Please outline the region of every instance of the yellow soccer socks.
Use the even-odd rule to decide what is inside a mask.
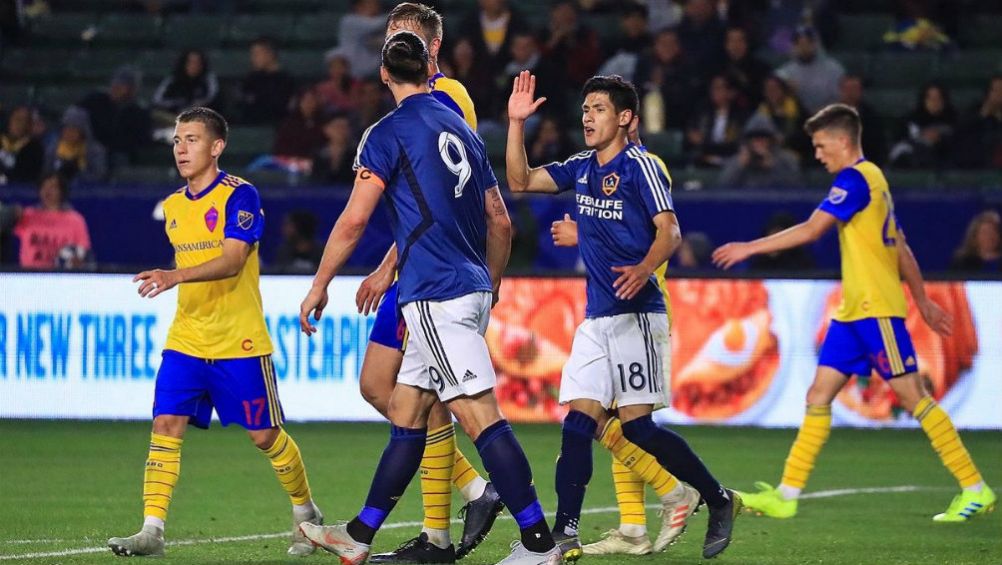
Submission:
[[[269,459],[280,483],[289,496],[294,506],[300,506],[310,504],[312,498],[305,468],[298,445],[286,432],[283,428],[279,428],[279,435],[269,449],[261,450]]]
[[[182,439],[152,433],[144,474],[143,498],[144,508],[144,515],[146,523],[163,529],[172,495],[179,476]]]
[[[420,468],[420,479],[424,512],[423,531],[428,534],[429,540],[437,546],[445,548],[451,543],[449,536],[449,527],[451,508],[451,494],[453,471],[456,459],[456,442],[454,425],[450,424],[428,431],[425,448]]]
[[[646,511],[644,506],[645,484],[642,478],[621,462],[614,457],[612,461],[612,473],[617,503],[620,515],[620,523],[619,530],[624,536],[633,537],[641,536],[646,534]]]
[[[983,484],[982,478],[971,457],[961,440],[948,415],[932,398],[925,396],[917,405],[913,414],[920,424],[944,465],[956,479],[962,488],[972,490],[979,490]]]
[[[832,418],[830,405],[808,405],[803,422],[786,460],[779,490],[786,499],[796,498],[804,487],[815,465],[816,459],[830,435]]]

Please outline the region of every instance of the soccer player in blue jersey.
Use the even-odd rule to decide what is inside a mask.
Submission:
[[[556,472],[558,507],[553,535],[567,557],[579,552],[578,527],[585,490],[592,473],[591,441],[608,421],[608,410],[615,401],[625,437],[653,456],[671,473],[696,488],[711,510],[703,551],[705,559],[718,555],[730,542],[734,519],[741,508],[740,497],[721,486],[682,437],[653,423],[653,406],[666,402],[663,353],[668,339],[668,324],[664,299],[654,273],[678,247],[681,237],[668,188],[670,181],[646,153],[628,141],[627,132],[639,104],[634,86],[619,77],[593,77],[583,87],[582,121],[585,143],[592,149],[577,154],[562,162],[531,169],[527,162],[524,141],[524,123],[546,99],[534,99],[535,77],[525,70],[515,80],[508,106],[509,125],[506,155],[508,182],[514,192],[554,193],[575,190],[580,252],[588,275],[586,319],[578,329],[561,379],[560,402],[571,406],[563,425],[563,439]]]
[[[421,466],[420,480],[424,513],[422,533],[391,552],[371,555],[369,561],[373,563],[425,562],[450,563],[466,555],[485,539],[503,507],[495,488],[481,477],[458,448],[451,413],[440,401],[432,409],[428,423],[428,438]],[[356,296],[360,314],[375,310],[376,315],[359,378],[362,396],[385,417],[388,412],[388,402],[401,367],[406,326],[397,309],[397,246],[393,245],[380,265],[360,286]],[[472,102],[463,84],[440,73],[437,58],[443,35],[442,17],[434,10],[422,4],[406,2],[397,5],[387,17],[386,36],[404,30],[415,33],[425,41],[429,51],[429,86],[433,97],[459,114],[475,132],[478,120]],[[458,548],[452,544],[449,527],[453,484],[467,501],[460,514],[464,519],[463,533]]]
[[[501,415],[493,389],[496,378],[483,334],[510,250],[511,224],[482,142],[457,114],[436,100],[427,86],[429,54],[424,42],[416,34],[403,30],[387,39],[382,51],[381,79],[390,89],[399,106],[364,133],[356,159],[357,176],[350,201],[333,228],[312,287],[301,306],[300,323],[305,334],[316,332],[310,318],[318,319],[327,303],[327,287],[354,249],[381,196],[389,203],[394,239],[398,249],[398,303],[410,332],[401,370],[389,401],[390,436],[361,512],[350,523],[329,526],[302,523],[303,534],[350,565],[366,561],[373,538],[418,469],[425,449],[429,411],[437,398],[445,403],[475,444],[496,489],[521,528],[521,540],[502,563],[513,565],[556,564],[560,559],[533,487],[530,466],[507,421]]]
[[[178,115],[173,141],[176,167],[187,183],[164,200],[165,232],[175,251],[176,269],[144,271],[135,276],[140,296],[153,298],[178,285],[176,315],[170,328],[156,380],[153,405],[153,425],[143,484],[144,526],[136,535],[108,539],[108,546],[118,555],[164,555],[164,528],[168,510],[179,475],[183,440],[188,424],[207,429],[214,409],[223,425],[234,423],[246,429],[250,438],[268,459],[293,505],[293,542],[287,554],[301,556],[312,554],[316,547],[303,537],[298,525],[305,520],[322,523],[323,516],[312,500],[304,464],[297,444],[282,427],[284,418],[271,357],[273,348],[264,319],[260,290],[258,249],[264,220],[257,189],[245,180],[218,169],[218,160],[225,148],[228,128],[223,117],[211,109],[196,106]]]

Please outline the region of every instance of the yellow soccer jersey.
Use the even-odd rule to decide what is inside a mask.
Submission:
[[[214,281],[186,283],[179,285],[177,311],[169,331],[165,348],[196,357],[207,359],[245,358],[271,354],[273,347],[265,324],[259,284],[258,242],[261,236],[264,221],[257,190],[243,179],[221,172],[211,185],[195,197],[185,188],[179,189],[164,201],[165,229],[175,253],[177,268],[192,267],[221,256],[224,238],[233,238],[245,241],[253,247],[242,269],[236,276]]]
[[[473,102],[464,86],[459,81],[446,77],[441,73],[437,73],[429,79],[429,85],[432,90],[432,94],[437,100],[458,113],[475,132],[477,129],[477,118]]]
[[[894,212],[893,202],[886,179],[880,169],[872,163],[861,159],[854,165],[841,171],[836,178],[826,199],[818,208],[837,217],[842,269],[843,298],[834,319],[841,321],[851,321],[874,317],[906,317],[907,307],[901,283],[896,243],[899,231]]]
[[[665,303],[665,306],[668,319],[669,329],[672,327],[673,319],[671,300],[666,281],[667,267],[669,263],[665,262],[654,273],[662,292]],[[660,157],[647,151],[648,155],[652,157],[665,175],[668,180],[668,190],[670,195],[672,185],[672,179],[664,162]]]

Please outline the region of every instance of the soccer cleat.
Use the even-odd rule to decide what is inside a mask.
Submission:
[[[545,553],[538,553],[530,551],[524,547],[520,541],[515,541],[511,543],[511,553],[504,559],[495,565],[559,565],[561,561],[560,547],[556,546]]]
[[[653,545],[653,551],[658,552],[664,551],[684,533],[687,525],[687,519],[699,509],[700,497],[698,491],[683,482],[683,495],[676,500],[670,500],[663,503],[659,513],[662,519],[662,526]]]
[[[734,522],[742,508],[742,499],[740,495],[731,490],[727,489],[728,501],[725,505],[719,508],[709,507],[709,515],[707,531],[703,547],[703,558],[708,559],[716,557],[726,549],[731,540]]]
[[[348,534],[345,522],[327,526],[314,524],[309,522],[302,522],[299,527],[304,536],[314,544],[331,553],[338,555],[342,565],[360,565],[365,562],[369,555],[370,546],[356,541]]]
[[[583,550],[578,536],[555,532],[553,532],[552,537],[562,559],[567,562],[574,562],[581,558],[583,554]]]
[[[745,507],[761,515],[776,518],[790,518],[796,516],[798,504],[797,499],[784,499],[778,488],[774,488],[767,483],[759,481],[754,484],[759,492],[755,493],[738,492]]]
[[[964,490],[954,497],[946,511],[933,517],[933,521],[942,523],[957,522],[965,522],[976,516],[992,512],[995,508],[998,496],[985,484],[980,492]]]
[[[300,523],[307,522],[317,525],[322,525],[324,517],[319,508],[311,500],[312,511],[300,513],[293,511],[293,520],[292,541],[287,551],[287,555],[302,557],[309,556],[315,552],[316,547],[302,532],[299,526]]]
[[[165,555],[165,541],[162,530],[150,525],[144,525],[140,532],[128,537],[122,538],[116,537],[110,538],[107,542],[108,547],[117,555],[126,557],[133,556],[151,556],[160,557]]]
[[[430,542],[427,533],[421,532],[419,536],[403,543],[394,551],[386,553],[372,555],[369,559],[369,563],[456,563],[456,553],[453,543],[443,549]]]
[[[652,553],[652,544],[646,535],[634,537],[625,536],[619,529],[612,529],[605,533],[600,541],[584,545],[582,549],[584,555],[647,555]]]
[[[479,544],[485,540],[497,517],[503,510],[504,506],[493,484],[488,482],[483,494],[475,500],[469,502],[460,510],[459,517],[465,521],[461,541],[456,552],[455,559],[461,559],[473,551]]]

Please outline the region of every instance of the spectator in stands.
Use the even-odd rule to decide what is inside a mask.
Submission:
[[[380,63],[381,51],[385,37],[386,17],[378,0],[352,0],[351,12],[344,15],[339,22],[339,48],[347,58],[354,75],[361,78],[372,78],[377,76]]]
[[[357,107],[352,113],[355,128],[360,133],[380,119],[392,108],[392,103],[384,97],[384,90],[379,82],[373,79],[364,79],[360,82]]]
[[[44,162],[44,148],[41,142],[33,136],[32,128],[33,124],[33,113],[30,107],[24,106],[17,106],[10,112],[3,134],[0,134],[0,184],[33,182],[38,179],[42,171]]]
[[[677,29],[682,48],[688,59],[698,72],[708,75],[721,66],[724,59],[724,46],[725,28],[723,23],[717,14],[715,3],[710,0],[687,0],[684,9],[684,17]]]
[[[283,240],[276,255],[275,262],[276,269],[283,273],[306,274],[315,272],[323,255],[323,248],[316,240],[316,232],[318,220],[314,213],[304,210],[289,212],[283,219],[282,228]]]
[[[807,26],[801,26],[796,29],[793,54],[793,58],[777,70],[776,74],[789,83],[796,93],[798,98],[811,115],[826,105],[835,102],[838,97],[839,82],[845,72],[840,63],[821,52],[816,30]]]
[[[564,159],[569,155],[573,153],[574,147],[559,119],[552,115],[545,115],[541,120],[534,133],[527,142],[528,153],[527,155],[530,166],[536,167]]]
[[[600,67],[598,74],[603,75],[619,75],[630,81],[634,79],[639,58],[651,45],[651,35],[648,30],[648,11],[646,6],[632,3],[624,3],[621,8],[620,25],[620,34],[614,37],[606,47],[606,60]]]
[[[889,159],[892,166],[903,168],[941,168],[949,162],[949,153],[952,149],[952,139],[957,126],[957,116],[946,88],[938,82],[927,83],[920,91],[916,107],[906,118],[903,139],[892,148]]]
[[[921,50],[938,51],[951,47],[951,40],[930,17],[932,7],[930,2],[923,0],[897,0],[895,8],[896,16],[893,29],[884,34],[883,39],[886,45],[895,49],[911,51]]]
[[[275,156],[283,158],[293,158],[307,160],[312,160],[317,151],[325,144],[326,140],[323,130],[323,112],[319,97],[312,88],[304,88],[293,98],[293,111],[280,124],[277,129],[272,152]]]
[[[496,88],[501,92],[510,87],[515,77],[523,70],[530,70],[536,77],[536,97],[546,97],[550,100],[559,100],[559,94],[564,86],[559,80],[562,73],[558,66],[561,62],[542,57],[535,34],[525,31],[519,31],[512,34],[510,43],[511,59],[504,69],[504,73],[500,75],[496,83]],[[492,114],[482,113],[486,116],[497,115],[499,108],[492,108]]]
[[[498,108],[499,92],[496,88],[488,69],[484,65],[478,64],[472,40],[467,37],[461,37],[453,44],[448,61],[440,61],[444,68],[442,70],[446,76],[453,78],[464,85],[473,102],[478,114],[478,118],[491,109]]]
[[[724,42],[724,55],[723,63],[715,74],[727,74],[735,85],[738,92],[738,106],[751,111],[759,104],[762,94],[762,85],[765,78],[772,73],[770,67],[755,57],[751,52],[747,31],[739,27],[732,27],[727,29]]]
[[[172,74],[162,81],[153,95],[153,106],[155,111],[159,111],[161,115],[167,118],[167,123],[173,124],[176,115],[185,109],[195,106],[213,107],[219,92],[219,84],[216,76],[210,69],[205,53],[196,49],[190,49],[181,53],[176,62]]]
[[[64,114],[59,136],[45,151],[44,170],[49,173],[56,173],[68,180],[78,179],[89,182],[104,180],[108,172],[108,163],[106,150],[92,135],[86,112],[76,107],[70,107]]]
[[[353,75],[349,60],[343,49],[335,48],[324,54],[327,67],[327,79],[316,86],[316,91],[326,112],[344,112],[352,110],[357,104],[356,100],[359,82]]]
[[[815,268],[815,263],[808,247],[803,246],[766,254],[757,255],[751,259],[750,265],[753,270],[770,271],[788,271],[807,270]],[[797,224],[797,219],[789,212],[784,210],[775,213],[768,221],[763,236],[768,236],[780,232]]]
[[[955,158],[959,165],[974,168],[979,167],[984,168],[989,167],[1002,168],[1002,76],[995,76],[990,82],[984,98],[964,125],[963,132],[958,135],[957,152]]]
[[[704,92],[705,88],[699,78],[699,74],[693,71],[682,50],[677,33],[673,30],[662,30],[655,35],[652,49],[641,56],[635,79],[644,102],[650,102],[649,94],[654,93],[660,95],[664,116],[662,127],[681,129],[686,126],[695,95]],[[651,112],[646,108],[641,108],[647,127],[651,126]]]
[[[289,102],[295,90],[295,83],[291,75],[281,68],[275,43],[270,37],[260,37],[251,44],[249,51],[251,70],[243,79],[240,88],[240,104],[243,121],[247,123],[264,124],[274,124],[286,115]]]
[[[326,143],[317,153],[313,166],[313,177],[315,181],[326,184],[350,184],[354,178],[353,164],[355,153],[350,121],[347,115],[341,114],[336,114],[326,122],[323,128]]]
[[[955,252],[951,265],[951,269],[970,273],[987,272],[999,273],[1002,269],[1002,218],[997,211],[988,210],[976,215],[969,224],[962,243]]]
[[[735,104],[736,93],[727,76],[719,75],[710,80],[709,91],[709,103],[696,115],[687,128],[686,139],[694,164],[698,166],[720,167],[725,159],[737,153],[738,148],[745,122],[745,117]]]
[[[120,164],[131,162],[137,152],[151,142],[152,122],[149,110],[138,103],[137,94],[141,83],[139,70],[127,64],[116,70],[111,79],[110,88],[106,91],[97,91],[89,94],[77,105],[87,112],[90,125],[89,129],[97,140],[107,150],[111,163],[116,166]]]
[[[478,0],[478,8],[466,17],[460,27],[462,37],[468,38],[474,47],[477,64],[485,66],[491,76],[501,75],[510,59],[512,37],[517,33],[531,29],[519,13],[511,8],[507,0]]]
[[[597,68],[602,61],[599,40],[595,31],[579,22],[577,7],[572,0],[558,0],[551,8],[549,22],[541,37],[543,55],[551,60],[560,62],[562,66],[560,76],[555,78],[559,84],[565,83],[576,89],[580,88],[588,78],[594,75]]]
[[[678,250],[674,256],[675,268],[680,269],[703,269],[709,267],[713,248],[713,244],[708,235],[703,232],[697,231],[689,231],[684,235]]]
[[[862,126],[861,140],[863,152],[867,159],[879,165],[883,164],[887,156],[887,142],[881,120],[876,111],[864,99],[864,84],[861,75],[848,74],[843,76],[839,82],[839,102],[849,105],[855,108],[859,114]]]
[[[799,157],[801,163],[813,163],[813,149],[810,139],[803,130],[803,124],[806,119],[806,111],[794,95],[792,90],[784,80],[774,75],[766,77],[763,83],[762,101],[746,126],[750,129],[755,128],[772,127],[779,133],[781,146],[794,151]]]
[[[14,234],[20,241],[20,266],[29,269],[54,269],[59,251],[67,246],[73,246],[84,251],[92,249],[86,222],[82,215],[70,207],[68,198],[69,184],[66,178],[58,174],[49,174],[43,178],[39,186],[39,205],[16,210],[17,220],[14,229]],[[76,267],[81,266],[76,264],[69,266]]]
[[[801,186],[802,182],[796,157],[780,146],[777,139],[778,134],[774,129],[764,128],[755,128],[745,132],[743,141],[737,154],[725,160],[718,183],[722,188],[789,188]]]

